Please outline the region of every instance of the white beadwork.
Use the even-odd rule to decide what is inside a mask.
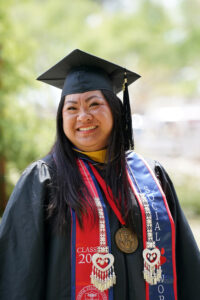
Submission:
[[[97,253],[95,253],[92,257],[92,261],[93,267],[92,265],[91,283],[101,292],[108,289],[113,286],[116,282],[116,276],[114,270],[114,257],[113,255],[109,253],[109,249],[106,245],[106,228],[104,214],[102,205],[100,201],[100,199],[95,197],[94,199],[96,206],[98,210],[99,220],[99,233],[100,245],[97,249]],[[106,262],[107,266],[105,267],[101,267],[101,265],[103,266]]]
[[[146,219],[146,223],[147,241],[146,247],[143,251],[144,265],[144,270],[143,272],[144,278],[150,285],[154,285],[161,281],[162,276],[162,272],[160,264],[160,255],[161,257],[160,251],[156,246],[154,240],[153,242],[152,222],[152,218],[151,213],[148,202],[145,196],[145,194],[140,193],[139,195],[144,207]]]
[[[113,286],[116,282],[116,276],[114,270],[114,256],[110,253],[109,252],[109,248],[106,244],[106,229],[104,213],[102,205],[100,199],[97,197],[95,197],[95,192],[92,185],[88,179],[90,186],[91,184],[91,189],[93,192],[95,204],[97,208],[99,220],[99,246],[97,249],[97,253],[95,253],[92,257],[92,272],[90,276],[91,278],[91,283],[101,292],[108,289]],[[81,166],[86,177],[88,178],[88,176],[83,167],[81,160],[79,160],[80,166]],[[103,267],[104,264],[108,264],[107,265]],[[102,269],[101,267],[102,264]]]

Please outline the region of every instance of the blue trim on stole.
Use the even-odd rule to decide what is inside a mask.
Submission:
[[[174,279],[173,276],[172,251],[172,235],[171,224],[169,218],[163,199],[162,195],[157,185],[150,172],[142,160],[136,153],[132,152],[131,154],[129,153],[126,159],[129,166],[134,175],[132,175],[128,167],[128,172],[135,187],[138,193],[143,192],[148,200],[152,216],[153,239],[156,243],[156,247],[157,247],[161,250],[163,247],[165,251],[164,256],[168,260],[161,266],[162,270],[163,281],[155,285],[149,285],[149,294],[150,300],[160,299],[169,300],[174,300],[175,298],[173,284]],[[164,296],[164,298],[162,297],[159,298],[159,296]]]

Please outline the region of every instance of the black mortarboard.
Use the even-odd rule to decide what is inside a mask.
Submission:
[[[110,62],[95,56],[82,51],[78,49],[76,49],[40,76],[37,79],[53,86],[63,89],[62,95],[73,93],[78,93],[87,91],[91,90],[104,89],[112,90],[116,94],[121,91],[123,87],[124,77],[124,73],[126,70],[128,85],[129,85],[139,78],[139,75],[122,67]]]
[[[126,127],[129,132],[128,136],[132,135],[132,130],[129,99],[127,87],[141,76],[120,66],[85,52],[78,49],[76,49],[36,79],[56,87],[62,89],[62,97],[71,94],[80,93],[95,90],[108,90],[113,92],[116,94],[123,90],[124,90],[124,111],[126,122]]]

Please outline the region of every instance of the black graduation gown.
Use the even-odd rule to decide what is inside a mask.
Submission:
[[[25,170],[15,188],[5,210],[0,227],[0,300],[71,300],[71,229],[69,224],[67,230],[67,234],[64,236],[54,233],[52,229],[52,224],[46,221],[45,212],[45,206],[48,201],[50,190],[49,186],[54,166],[53,160],[51,154],[42,160],[37,161],[31,165]],[[163,187],[176,227],[176,256],[178,287],[178,300],[200,300],[200,254],[192,233],[178,202],[175,191],[170,179],[161,165],[157,162],[151,162],[152,166]],[[112,252],[115,257],[115,270],[117,277],[117,283],[114,287],[114,300],[145,300],[145,285],[142,274],[143,266],[142,251],[143,247],[141,238],[139,241],[139,246],[135,253],[129,254],[124,254],[117,249],[114,240],[114,235],[120,224],[111,209],[107,205],[111,229]]]

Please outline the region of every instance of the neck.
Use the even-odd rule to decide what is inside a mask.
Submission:
[[[93,152],[89,151],[87,152],[79,150],[74,148],[74,150],[87,156],[92,160],[96,162],[103,163],[107,162],[106,161],[106,157],[107,149],[104,149],[96,151],[91,151]]]

